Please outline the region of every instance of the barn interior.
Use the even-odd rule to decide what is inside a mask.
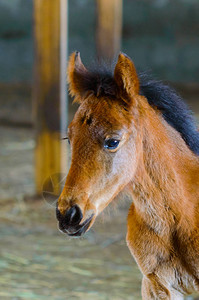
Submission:
[[[41,43],[41,33],[52,35],[49,40],[53,42],[51,59],[54,64],[64,59],[58,70],[65,74],[67,59],[70,53],[77,50],[81,52],[82,61],[87,65],[98,57],[105,59],[114,59],[120,50],[128,54],[133,60],[138,70],[150,72],[154,77],[172,85],[185,100],[199,123],[199,34],[199,0],[110,0],[108,6],[105,0],[55,0],[54,3],[62,3],[64,10],[58,12],[54,21],[45,29],[45,25],[56,13],[46,1],[41,12],[41,0],[0,0],[0,139],[0,166],[1,170],[0,183],[0,299],[56,299],[135,300],[141,299],[140,289],[142,276],[126,245],[126,219],[131,200],[123,195],[108,207],[96,221],[93,227],[82,239],[70,239],[58,231],[55,215],[55,202],[57,195],[52,199],[44,194],[44,183],[48,176],[58,173],[65,177],[70,163],[70,149],[66,141],[60,141],[60,153],[66,157],[57,163],[53,170],[49,168],[46,172],[42,173],[43,164],[38,166],[37,159],[46,160],[46,147],[54,143],[51,139],[48,145],[38,145],[40,131],[38,129],[42,123],[40,112],[40,99],[47,99],[47,94],[41,96],[42,79],[38,77],[42,63],[38,56],[38,48]],[[62,117],[65,121],[61,134],[65,132],[78,106],[73,103],[67,92],[67,85],[63,74],[62,79],[62,92],[57,90],[49,95],[49,104],[52,98],[57,100],[58,105],[66,104],[58,117],[59,122]],[[54,24],[63,17],[63,31],[57,39]],[[101,26],[107,21],[110,25],[112,34],[109,42],[106,30]],[[58,58],[54,56],[61,41],[63,45],[63,56]],[[186,298],[188,300],[199,298],[193,295]],[[49,118],[53,118],[53,111],[49,110]],[[53,83],[57,75],[55,73],[50,81]],[[57,82],[58,89],[61,82]],[[106,13],[100,8],[104,7]]]

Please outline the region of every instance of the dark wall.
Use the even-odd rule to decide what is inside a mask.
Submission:
[[[191,81],[198,82],[199,80],[199,0],[194,0],[124,0],[123,40],[123,50],[127,49],[129,54],[133,57],[137,65],[143,69],[148,68],[159,76],[174,82],[180,81],[181,82]]]
[[[12,82],[16,83],[21,82],[30,82],[32,77],[33,51],[32,28],[32,0],[0,0],[0,67],[0,82]]]
[[[136,65],[139,69],[150,70],[158,77],[175,82],[198,82],[199,72],[199,0],[123,0],[123,33],[122,50],[132,57]],[[33,24],[32,17],[33,5],[32,0],[0,0],[0,82],[9,83],[30,83],[32,78],[33,54]],[[94,0],[69,0],[69,52],[76,50],[81,51],[82,58],[87,62],[95,56],[95,17],[96,9]]]

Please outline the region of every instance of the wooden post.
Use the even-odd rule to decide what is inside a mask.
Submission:
[[[35,120],[36,138],[35,161],[35,171],[36,193],[41,194],[44,181],[53,174],[66,171],[66,159],[67,155],[66,151],[66,142],[61,140],[66,131],[67,126],[66,113],[66,93],[63,91],[66,90],[65,82],[66,62],[66,48],[67,20],[67,0],[34,0],[34,26],[35,48],[34,76],[33,97],[33,105]]]
[[[96,36],[97,50],[98,57],[101,57],[107,59],[112,59],[120,50],[121,44],[122,22],[122,0],[97,0],[97,32]]]

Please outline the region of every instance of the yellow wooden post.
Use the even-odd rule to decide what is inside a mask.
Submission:
[[[107,59],[112,59],[120,50],[121,44],[122,22],[122,0],[97,0],[97,35],[96,33],[97,52],[98,56]]]
[[[35,120],[36,138],[35,161],[35,171],[36,193],[41,194],[44,181],[50,176],[56,173],[60,173],[66,170],[66,142],[61,140],[63,134],[62,131],[66,130],[66,100],[64,92],[65,86],[65,77],[62,72],[66,70],[66,34],[67,28],[66,24],[67,14],[67,0],[34,0],[34,24],[35,50],[34,73],[33,98],[33,105]]]

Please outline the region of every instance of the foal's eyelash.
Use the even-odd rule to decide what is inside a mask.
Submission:
[[[65,138],[61,138],[61,140],[68,140],[70,138],[67,137],[63,137]]]

